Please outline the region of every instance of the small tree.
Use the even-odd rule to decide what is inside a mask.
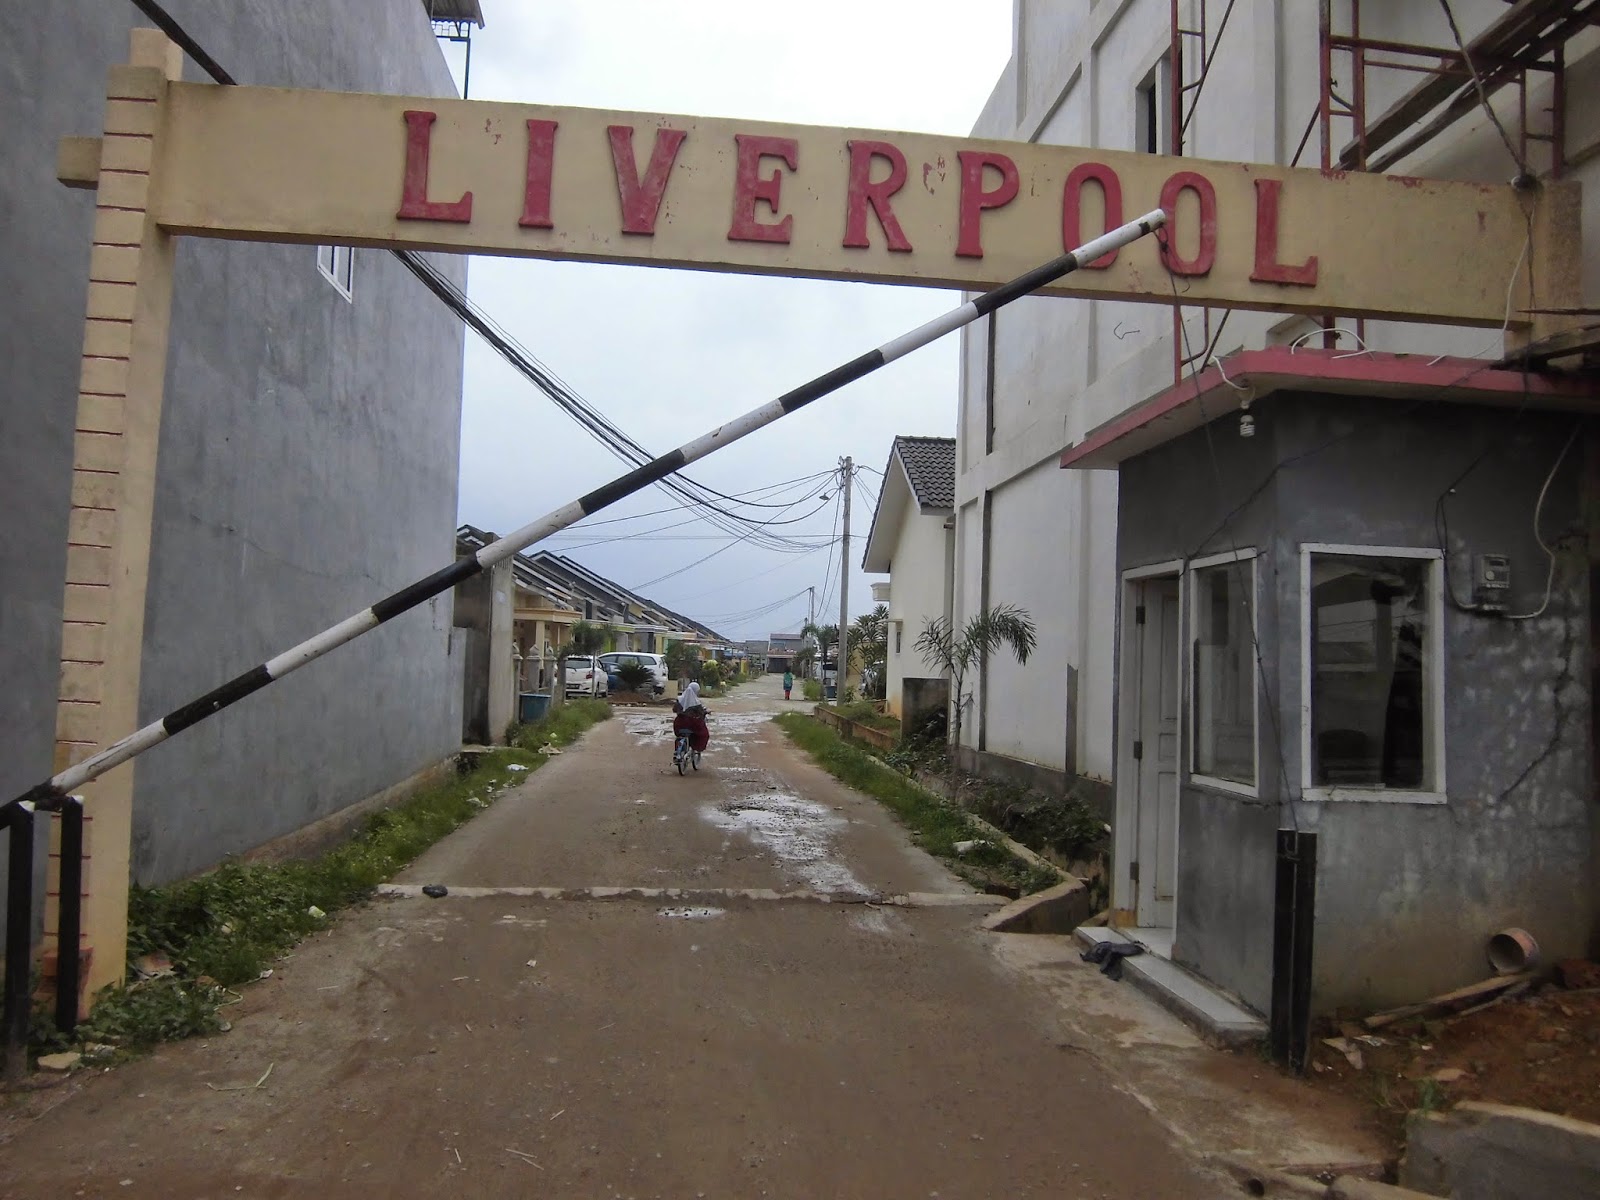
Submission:
[[[915,644],[927,665],[947,674],[951,681],[953,708],[951,754],[959,748],[964,710],[969,698],[966,683],[974,666],[981,669],[989,654],[1008,647],[1019,663],[1025,664],[1036,645],[1036,628],[1027,611],[1013,605],[1000,605],[978,612],[958,631],[946,617],[929,619]]]
[[[562,656],[573,655],[594,655],[604,652],[608,643],[608,632],[604,627],[581,620],[572,625],[569,631],[567,643],[562,650]]]
[[[847,637],[848,657],[858,660],[864,670],[878,664],[886,664],[888,641],[889,621],[887,605],[879,604],[871,611],[857,617],[851,624]],[[871,690],[874,699],[883,699],[886,684],[885,671],[879,670],[874,678]]]
[[[830,657],[830,651],[838,642],[838,625],[820,625],[809,622],[802,629],[802,635],[813,639],[824,672]]]
[[[816,649],[811,643],[806,642],[793,652],[790,659],[790,668],[794,675],[803,679],[809,678],[811,668],[815,661]]]
[[[643,692],[649,687],[654,677],[652,670],[643,664],[636,662],[624,662],[618,667],[617,674],[626,689],[635,692]]]
[[[680,641],[672,644],[665,653],[665,659],[672,679],[698,678],[700,659],[698,651],[692,644]]]

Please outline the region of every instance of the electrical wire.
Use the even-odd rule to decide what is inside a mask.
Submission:
[[[735,537],[725,545],[703,557],[639,585],[630,590],[638,591],[673,578],[710,560],[745,542],[750,535]],[[823,504],[805,516],[812,516],[825,505],[825,500]],[[804,497],[791,503],[790,507],[802,502],[809,497]],[[766,523],[777,523],[776,516]]]
[[[492,320],[453,283],[416,252],[394,248],[390,252],[459,318],[564,411],[615,455],[635,467],[651,460],[651,453],[606,418]],[[780,536],[760,533],[763,523],[721,507],[715,500],[733,500],[729,495],[677,473],[654,484],[673,495],[683,504],[705,508],[712,522],[732,531],[729,522],[746,524],[760,543],[775,548],[783,543]],[[133,0],[134,6],[182,48],[215,82],[230,87],[237,82],[156,0]],[[745,501],[746,506],[777,507]]]
[[[1582,424],[1582,419],[1574,423],[1573,429],[1540,489],[1533,516],[1533,532],[1538,543],[1548,558],[1547,580],[1543,599],[1537,609],[1529,613],[1504,615],[1503,620],[1529,620],[1540,616],[1546,611],[1552,595],[1556,561],[1555,549],[1545,543],[1540,526],[1541,515],[1546,496],[1556,474],[1580,431]]]
[[[764,616],[807,594],[807,589],[803,589],[765,605],[735,613],[719,614],[703,618],[706,622],[736,623]]]
[[[623,462],[635,467],[651,460],[651,453],[601,414],[480,309],[458,287],[419,256],[407,251],[394,251],[406,267],[454,313],[569,416]],[[703,486],[685,476],[675,474],[655,483],[684,505],[704,509],[712,523],[731,532],[739,525],[748,527],[757,543],[775,549],[784,545],[781,536],[762,533],[763,522],[726,509],[702,494]]]
[[[771,574],[778,570],[793,566],[800,561],[830,546],[831,542],[816,545],[812,549],[802,552],[798,552],[788,559],[782,561],[753,575],[690,597],[685,601],[677,601],[681,604],[696,600],[714,593],[719,593],[735,587],[739,587]]]
[[[1520,177],[1527,177],[1529,173],[1527,162],[1517,150],[1506,128],[1493,108],[1481,75],[1473,62],[1458,25],[1449,0],[1439,0],[1462,59],[1471,77],[1482,107],[1499,134],[1510,156],[1517,165]]]
[[[829,581],[832,575],[835,549],[840,546],[838,534],[840,511],[836,507],[833,531],[829,546],[829,556],[824,576],[824,582],[821,592],[820,612],[826,613],[829,608],[829,601],[831,594],[831,585]]]
[[[1257,685],[1266,698],[1266,710],[1272,736],[1272,745],[1276,756],[1281,800],[1278,807],[1287,809],[1291,826],[1296,832],[1300,831],[1299,815],[1296,809],[1297,794],[1292,791],[1287,770],[1287,753],[1283,740],[1283,729],[1278,718],[1276,697],[1266,667],[1254,620],[1256,600],[1253,568],[1247,581],[1238,547],[1230,536],[1228,540],[1233,559],[1232,564],[1239,593],[1250,597],[1252,619],[1247,624],[1251,641]],[[1185,354],[1189,356],[1189,372],[1219,501],[1225,493],[1225,485],[1213,438],[1210,420],[1205,411],[1203,394],[1187,327],[1178,298],[1177,275],[1168,268],[1169,283],[1172,287]],[[1261,707],[1258,703],[1252,706],[1258,714]],[[1188,570],[1187,560],[1183,569]]]
[[[782,494],[783,489],[832,478],[834,471],[822,471],[809,476],[801,477],[776,484],[767,485],[734,495],[734,500],[746,496],[760,496],[766,500],[777,494]],[[682,511],[681,506],[675,506],[597,520],[586,518],[569,528],[580,531],[644,518],[678,513]]]
[[[677,538],[663,538],[659,536],[668,531],[703,522],[703,517],[697,513],[683,520],[645,530],[621,532],[612,535],[586,541],[582,545],[599,545],[622,541],[645,540],[673,540],[732,537],[738,539],[746,535],[737,533],[733,534],[681,535]],[[764,524],[770,526],[800,523],[821,510],[826,501],[811,511],[785,520],[773,519]],[[819,494],[823,489],[819,487],[790,502],[787,507],[792,507]],[[561,544],[559,534],[548,540],[555,544]],[[786,535],[790,540],[798,542],[801,535]],[[566,542],[565,549],[578,548]],[[804,536],[821,538],[821,534]]]

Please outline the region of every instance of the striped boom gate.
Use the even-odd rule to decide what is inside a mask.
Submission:
[[[1017,299],[1165,226],[1169,214],[1158,208],[969,301],[932,320],[651,461],[432,574],[417,581],[229,681],[60,772],[7,803],[0,816],[23,804],[43,809],[59,809],[74,790],[288,674],[501,561],[734,442]]]

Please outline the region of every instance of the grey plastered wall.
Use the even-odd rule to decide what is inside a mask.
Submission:
[[[461,327],[385,252],[356,250],[354,304],[318,274],[315,248],[185,241],[179,250],[156,498],[141,697],[142,719],[151,719],[453,558],[461,382]],[[106,67],[125,60],[136,9],[102,0],[65,0],[42,8],[1,0],[0,80],[7,103],[27,106],[0,151],[0,281],[21,319],[0,323],[5,372],[0,481],[10,518],[0,539],[4,594],[0,776],[12,788],[36,781],[50,766],[75,395],[93,194],[63,190],[52,171],[59,137],[98,132]],[[146,883],[188,874],[359,801],[448,754],[459,741],[460,674],[450,652],[450,598],[443,596],[146,755],[138,765],[133,852],[135,877]],[[421,5],[412,0],[374,0],[352,9],[306,0],[222,7],[186,0],[166,6],[241,83],[444,95],[455,91]],[[462,261],[434,259],[460,281]]]
[[[1269,787],[1258,800],[1194,784],[1184,770],[1179,794],[1176,959],[1263,1012],[1270,1004],[1275,837],[1279,822],[1277,797]],[[1278,506],[1271,473],[1280,452],[1269,429],[1247,439],[1239,437],[1237,420],[1224,418],[1205,430],[1179,438],[1125,463],[1119,475],[1118,570],[1262,546],[1270,538]],[[1268,646],[1277,618],[1269,556],[1258,559],[1258,637]],[[1189,691],[1189,655],[1182,655],[1182,695]],[[1272,759],[1265,745],[1259,754],[1264,771]],[[1270,689],[1277,690],[1270,660],[1266,663]]]
[[[1119,516],[1121,567],[1245,546],[1258,548],[1258,630],[1264,677],[1259,724],[1261,797],[1253,802],[1184,782],[1179,816],[1178,959],[1264,1011],[1270,999],[1274,828],[1292,821],[1320,835],[1313,996],[1316,1009],[1404,1002],[1482,977],[1487,935],[1509,924],[1531,929],[1550,955],[1586,953],[1594,925],[1587,570],[1578,523],[1581,444],[1574,444],[1547,494],[1541,528],[1561,548],[1549,609],[1537,620],[1509,623],[1446,610],[1445,743],[1448,803],[1278,801],[1299,795],[1301,775],[1300,545],[1306,542],[1423,548],[1436,546],[1435,500],[1470,463],[1479,462],[1448,503],[1452,573],[1465,599],[1472,552],[1507,553],[1514,563],[1513,612],[1536,609],[1543,597],[1546,559],[1532,533],[1536,496],[1575,424],[1570,416],[1344,397],[1279,395],[1256,408],[1258,436],[1246,442],[1230,417],[1123,464]],[[1220,537],[1201,542],[1257,486]]]
[[[1445,608],[1445,762],[1448,802],[1442,806],[1384,802],[1297,804],[1300,825],[1319,834],[1314,1000],[1320,1010],[1346,1003],[1394,1004],[1477,980],[1489,972],[1484,949],[1488,936],[1511,924],[1531,930],[1550,959],[1587,953],[1594,922],[1592,833],[1595,816],[1590,743],[1590,602],[1579,497],[1583,446],[1574,442],[1550,486],[1540,521],[1546,541],[1560,546],[1549,607],[1538,620],[1498,621]],[[1468,465],[1477,464],[1448,500],[1451,575],[1463,600],[1469,599],[1472,553],[1509,553],[1513,571],[1512,612],[1532,612],[1543,601],[1548,561],[1532,532],[1538,493],[1575,425],[1573,416],[1396,402],[1295,398],[1274,409],[1282,451],[1290,456],[1343,437],[1279,479],[1279,555],[1288,556],[1304,541],[1436,547],[1435,502]],[[1286,623],[1278,648],[1287,698],[1298,699],[1301,667],[1298,624]],[[1298,724],[1289,751],[1291,781],[1300,780]],[[1280,596],[1298,588],[1298,560],[1280,582]]]

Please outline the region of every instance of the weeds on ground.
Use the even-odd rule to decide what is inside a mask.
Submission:
[[[962,811],[895,771],[878,758],[846,742],[816,719],[793,712],[774,718],[790,739],[837,779],[877,799],[896,816],[922,848],[944,860],[962,877],[981,885],[990,881],[986,877],[997,877],[1026,895],[1060,883],[1060,874],[1047,867],[1042,868],[1019,860],[1003,846],[993,843]],[[962,840],[978,842],[968,854],[958,855],[954,845]]]
[[[132,887],[129,897],[128,976],[125,987],[102,994],[88,1019],[69,1040],[56,1034],[48,1021],[35,1022],[35,1050],[57,1049],[67,1042],[103,1042],[128,1050],[226,1028],[219,1009],[238,994],[231,990],[260,977],[265,967],[308,934],[327,927],[333,912],[369,897],[375,887],[491,803],[494,794],[521,781],[548,759],[539,749],[569,744],[586,728],[611,714],[606,702],[587,699],[559,706],[547,719],[515,728],[515,745],[485,755],[476,768],[371,816],[358,834],[315,859],[283,863],[228,863],[198,878],[156,888]],[[156,966],[157,973],[140,972],[139,965]]]
[[[800,680],[803,698],[808,701],[819,702],[824,699],[824,687],[819,681],[812,679]]]
[[[545,716],[532,723],[513,722],[506,731],[506,744],[525,750],[537,752],[546,746],[562,747],[569,744],[593,725],[610,717],[613,711],[607,701],[595,698],[574,698],[546,710]]]
[[[1070,861],[1089,857],[1106,839],[1105,826],[1097,810],[1076,792],[1070,790],[1063,796],[1047,796],[1016,785],[1000,783],[983,783],[970,795],[971,806],[980,816],[1036,850],[1050,850]]]
[[[834,706],[838,715],[856,723],[863,724],[875,729],[898,732],[900,728],[899,720],[879,710],[875,702],[869,699],[856,699]]]

